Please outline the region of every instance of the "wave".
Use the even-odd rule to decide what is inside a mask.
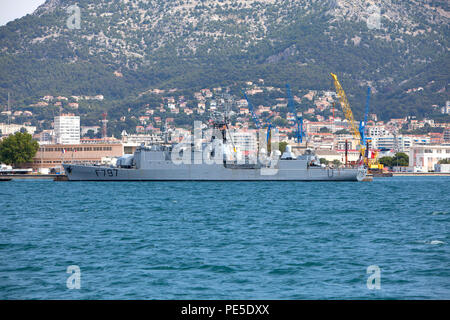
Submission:
[[[431,213],[433,214],[431,215],[445,215],[448,213],[444,211],[435,211]]]
[[[446,243],[444,241],[436,240],[430,240],[432,241],[428,241],[424,242],[427,244],[434,245],[441,245]]]

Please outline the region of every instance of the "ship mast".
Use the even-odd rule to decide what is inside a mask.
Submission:
[[[221,95],[220,103],[223,107],[223,111],[216,111],[212,113],[212,122],[213,128],[219,130],[222,134],[223,144],[226,145],[227,141],[227,132],[235,153],[237,152],[237,150],[231,134],[229,126],[231,110],[234,103],[232,96],[228,93]]]

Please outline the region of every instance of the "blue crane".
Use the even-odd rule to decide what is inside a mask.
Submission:
[[[256,128],[259,129],[260,127],[260,123],[258,118],[254,111],[253,105],[251,103],[245,92],[244,91],[244,96],[248,103],[248,107],[252,115],[252,117],[254,121]]]
[[[365,146],[368,139],[367,139],[366,135],[366,131],[365,129],[367,122],[369,110],[370,100],[371,93],[371,89],[369,86],[367,92],[366,104],[366,108],[364,118],[364,120],[360,122],[359,130],[361,138],[361,145]]]
[[[305,133],[303,127],[303,117],[298,117],[291,92],[290,84],[286,84],[286,88],[288,97],[288,106],[290,111],[293,115],[295,119],[295,123],[297,127],[296,136],[297,143],[302,143],[303,141],[303,137],[305,137]]]
[[[267,143],[268,143],[271,136],[271,134],[272,124],[269,124],[268,126],[266,139]]]

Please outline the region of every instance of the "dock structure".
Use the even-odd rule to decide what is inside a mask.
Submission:
[[[394,177],[399,176],[439,176],[450,176],[450,173],[438,172],[415,172],[417,173],[411,172],[394,172],[392,173]]]
[[[65,175],[60,175],[56,176],[53,180],[54,181],[59,181],[57,182],[65,181],[69,181],[68,177]]]
[[[60,176],[64,176],[66,175],[56,174],[8,174],[4,175],[0,175],[0,181],[22,180],[53,180],[58,177]]]

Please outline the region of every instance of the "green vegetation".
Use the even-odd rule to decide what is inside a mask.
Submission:
[[[279,143],[279,151],[282,153],[284,153],[288,144],[287,142],[283,141]]]
[[[18,165],[26,163],[31,162],[36,153],[39,148],[38,143],[34,140],[33,140],[31,135],[27,133],[17,132],[17,133],[8,137],[0,142],[0,162],[4,163],[8,165]]]
[[[450,158],[446,158],[446,159],[439,160],[439,162],[437,163],[442,164],[450,164]]]
[[[117,136],[124,129],[131,129],[136,121],[129,116],[139,114],[146,105],[155,111],[161,102],[161,96],[143,93],[151,89],[178,89],[177,93],[186,96],[189,106],[193,106],[192,94],[199,89],[229,86],[233,95],[240,96],[246,81],[258,83],[258,79],[264,79],[264,85],[283,89],[286,82],[291,84],[294,95],[302,96],[305,90],[334,90],[329,75],[330,71],[337,74],[346,92],[356,119],[362,119],[367,83],[374,87],[370,110],[384,120],[409,115],[443,117],[432,105],[443,106],[450,97],[448,86],[448,67],[450,63],[448,25],[440,12],[445,12],[439,1],[429,2],[426,8],[411,0],[385,4],[391,14],[400,18],[393,21],[383,18],[383,30],[370,30],[361,19],[346,13],[359,10],[367,5],[360,0],[350,1],[345,10],[339,6],[329,12],[329,3],[320,1],[297,1],[255,2],[250,5],[241,2],[201,1],[195,7],[183,6],[187,1],[176,1],[66,0],[52,10],[41,9],[38,15],[29,15],[0,27],[0,81],[0,105],[6,104],[8,91],[12,93],[15,108],[27,107],[45,95],[105,95],[105,101],[80,104],[80,108],[73,111],[81,116],[84,125],[97,125],[103,111],[108,111],[111,131]],[[82,10],[81,30],[69,30],[66,26],[67,14],[66,7],[76,3]],[[57,110],[51,106],[34,109],[36,123],[49,129],[49,121]],[[254,97],[254,105],[272,103],[285,93],[274,90]],[[192,123],[192,117],[180,114],[174,117],[177,125]],[[311,106],[311,101],[302,101],[299,109],[304,110]],[[285,126],[285,120],[280,118],[274,121],[276,126]],[[126,122],[117,120],[126,115]],[[424,90],[407,91],[419,88]]]
[[[423,128],[419,128],[414,130],[409,130],[406,128],[402,128],[400,131],[400,133],[405,134],[413,134],[422,135],[430,133],[442,133],[444,132],[444,128],[440,127],[432,127],[427,123],[426,123]]]
[[[385,167],[404,166],[409,166],[409,157],[407,154],[403,153],[398,153],[393,157],[383,157],[379,159],[379,163],[384,165]]]
[[[340,163],[342,162],[336,159],[332,161],[332,163],[334,167],[338,167],[341,166],[342,163]]]
[[[278,118],[274,120],[273,123],[276,127],[283,127],[287,126],[288,122],[286,119],[280,118]]]
[[[351,134],[349,133],[351,132],[346,129],[342,129],[335,132],[336,135],[346,135]]]

